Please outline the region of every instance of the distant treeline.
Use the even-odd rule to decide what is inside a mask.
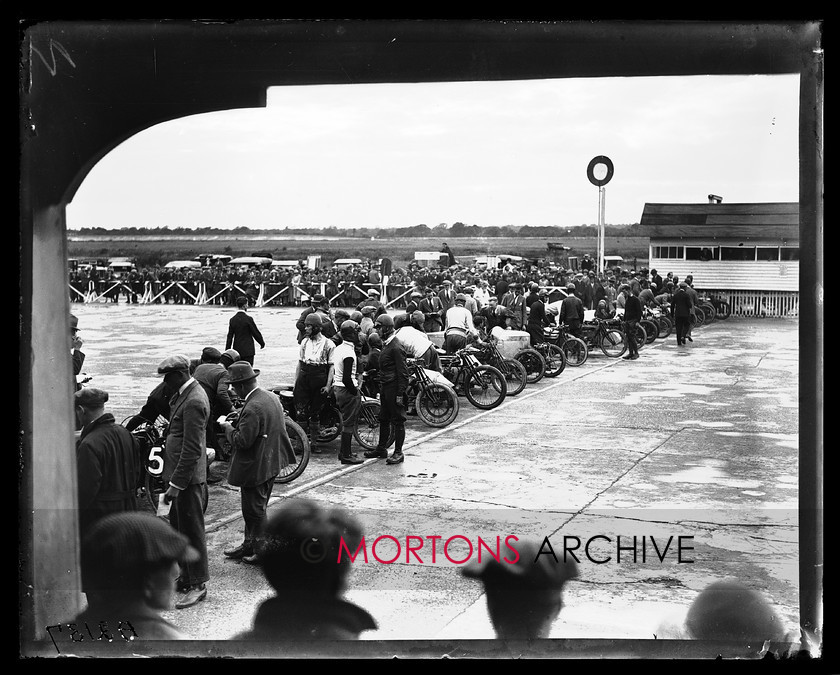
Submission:
[[[451,225],[443,224],[431,227],[424,224],[400,228],[340,228],[336,227],[316,228],[253,229],[244,226],[228,229],[209,227],[199,228],[165,227],[81,228],[76,231],[79,235],[110,235],[147,237],[156,237],[177,235],[194,236],[255,235],[305,235],[334,237],[338,236],[366,238],[411,238],[424,237],[447,238],[476,237],[496,238],[509,237],[589,237],[598,235],[597,225],[583,225],[571,227],[551,226],[477,226],[457,222]],[[636,235],[639,223],[620,225],[605,225],[605,235],[632,237]]]

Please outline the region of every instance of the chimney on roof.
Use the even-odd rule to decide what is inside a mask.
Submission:
[[[711,204],[713,203],[718,204],[722,202],[722,197],[713,194],[709,194],[708,197],[709,203]]]

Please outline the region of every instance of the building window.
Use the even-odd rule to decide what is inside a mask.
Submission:
[[[756,254],[756,248],[752,246],[741,246],[737,247],[720,247],[720,260],[737,261],[754,261]]]
[[[785,261],[799,261],[799,247],[780,247],[780,260]]]
[[[692,260],[705,261],[714,260],[719,260],[719,252],[718,247],[685,247],[685,260]]]
[[[756,259],[760,261],[779,261],[779,247],[757,247],[756,252]]]
[[[652,257],[662,259],[683,259],[684,253],[684,246],[653,246],[652,249],[653,253]]]

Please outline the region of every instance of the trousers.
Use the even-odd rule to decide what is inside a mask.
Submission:
[[[170,511],[169,518],[170,525],[189,539],[191,545],[199,552],[200,558],[196,562],[188,563],[180,563],[180,583],[185,586],[194,586],[204,583],[209,580],[209,569],[206,542],[204,515],[205,496],[207,489],[206,483],[193,483],[180,492],[177,498],[173,500]]]

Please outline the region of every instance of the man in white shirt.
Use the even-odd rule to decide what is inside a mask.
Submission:
[[[296,369],[293,395],[299,424],[309,431],[311,451],[319,454],[318,439],[320,432],[320,412],[327,400],[327,396],[332,385],[333,375],[332,353],[335,348],[334,342],[323,336],[321,331],[323,323],[316,312],[305,317],[305,336],[301,342],[298,362]]]
[[[489,304],[489,299],[491,295],[488,282],[484,279],[482,279],[474,290],[473,297],[478,305],[478,311]]]
[[[440,359],[436,348],[433,342],[427,337],[426,333],[410,325],[405,324],[396,331],[396,335],[402,345],[407,356],[411,358],[421,359],[424,363],[424,367],[440,372]]]
[[[354,341],[357,325],[353,320],[347,320],[342,323],[339,333],[343,340],[333,351],[331,356],[334,372],[332,385],[337,404],[341,413],[343,424],[339,454],[339,460],[341,464],[359,464],[364,461],[356,454],[351,452],[352,429],[355,425],[361,401],[361,394],[358,387],[358,364]]]
[[[478,337],[478,331],[474,326],[472,313],[465,307],[466,297],[463,293],[458,293],[455,299],[455,305],[446,312],[446,327],[444,333],[444,347],[447,353],[453,354],[467,345],[469,336]]]

